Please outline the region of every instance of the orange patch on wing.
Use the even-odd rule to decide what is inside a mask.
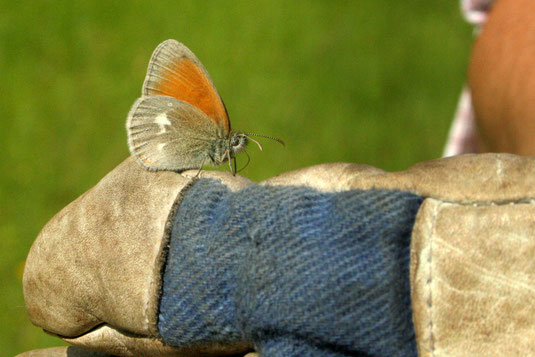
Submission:
[[[151,162],[151,161],[147,159],[145,155],[140,155],[142,160],[148,165],[151,166],[159,166],[159,164],[157,163]]]
[[[145,155],[141,154],[139,156],[147,165],[152,166],[159,166],[159,164],[151,161],[145,156]],[[138,146],[138,142],[134,141],[134,146]]]
[[[170,68],[162,73],[163,80],[156,83],[157,89],[164,95],[168,95],[191,104],[201,110],[217,123],[224,126],[226,132],[230,131],[229,119],[224,106],[219,96],[209,81],[200,69],[189,59],[183,58],[172,64]]]

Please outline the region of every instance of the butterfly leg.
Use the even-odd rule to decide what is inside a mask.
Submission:
[[[234,177],[236,173],[236,160],[234,156],[234,170],[231,164],[231,161],[230,150],[227,150],[226,153],[229,165],[229,168],[233,175]]]
[[[207,157],[204,157],[202,162],[200,166],[198,171],[194,177],[195,178],[199,177],[200,173],[202,170],[202,169]]]

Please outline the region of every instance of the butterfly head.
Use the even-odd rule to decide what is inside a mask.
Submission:
[[[208,153],[208,163],[214,166],[217,166],[226,161],[232,159],[239,153],[245,150],[248,143],[248,139],[246,135],[242,133],[236,132],[231,132],[231,134],[226,137],[220,137],[215,140],[212,144],[211,148]]]
[[[229,148],[227,152],[228,153],[229,165],[230,163],[230,158],[235,158],[235,155],[240,152],[244,151],[247,155],[248,160],[244,167],[243,167],[238,171],[236,171],[236,163],[234,159],[234,169],[231,167],[233,174],[242,170],[248,165],[250,158],[245,149],[250,140],[259,146],[258,147],[262,152],[263,148],[262,145],[256,140],[250,136],[258,136],[266,138],[277,141],[284,146],[285,145],[283,141],[277,138],[257,134],[249,133],[236,132],[232,132],[229,138]]]
[[[237,154],[245,150],[246,145],[247,146],[248,142],[248,138],[246,134],[238,132],[232,132],[229,138],[229,148],[231,156],[232,157]]]

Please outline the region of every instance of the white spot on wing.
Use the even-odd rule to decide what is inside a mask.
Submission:
[[[166,145],[166,143],[161,143],[157,145],[158,150],[160,151],[164,150],[163,149]]]
[[[171,123],[167,117],[166,113],[162,113],[155,117],[154,123],[158,125],[160,128],[160,132],[157,134],[162,134],[166,132],[166,130],[165,126],[168,125],[169,125],[170,127]]]

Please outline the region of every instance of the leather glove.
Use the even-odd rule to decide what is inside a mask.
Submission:
[[[64,209],[48,223],[33,244],[26,263],[23,285],[28,314],[35,324],[77,346],[119,355],[216,355],[244,353],[257,349],[264,356],[290,355],[297,351],[304,355],[341,355],[365,351],[374,356],[393,347],[404,348],[407,354],[460,356],[465,355],[526,355],[535,351],[532,341],[535,322],[529,320],[535,309],[533,295],[535,267],[531,262],[535,252],[532,228],[534,159],[505,155],[465,155],[419,164],[404,172],[391,173],[359,164],[325,164],[286,173],[257,185],[244,178],[220,172],[201,171],[201,179],[195,181],[189,173],[146,172],[130,157],[94,187]],[[306,265],[334,255],[339,258],[317,268]],[[298,232],[292,227],[309,227],[312,220],[314,234]],[[374,299],[366,299],[367,292],[381,291]],[[302,305],[308,307],[299,313],[306,318],[296,318],[296,312]],[[358,257],[373,258],[360,265]],[[289,282],[287,276],[305,278]],[[333,311],[346,305],[348,311]],[[324,220],[324,212],[334,213]]]

